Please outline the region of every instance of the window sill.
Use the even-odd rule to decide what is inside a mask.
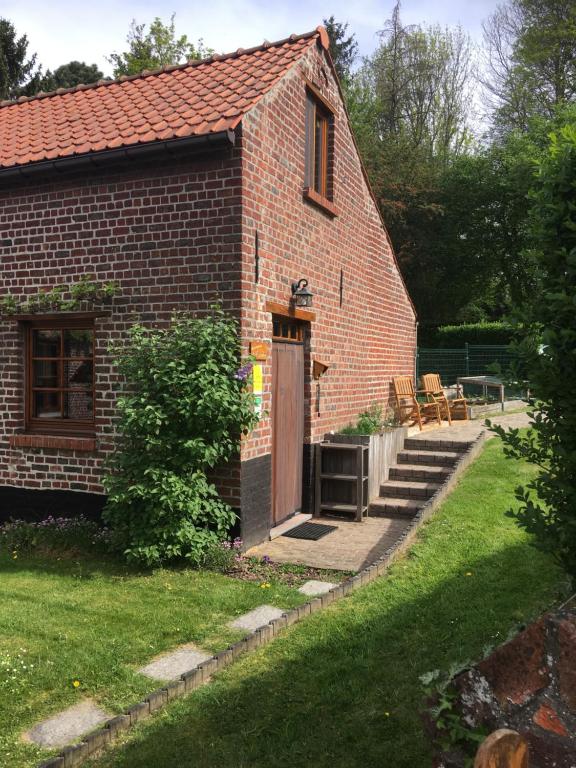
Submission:
[[[304,199],[319,208],[333,218],[338,217],[338,210],[332,201],[319,194],[312,188],[306,187],[303,191],[303,195]]]
[[[42,448],[51,449],[72,450],[80,452],[96,452],[96,439],[87,437],[73,437],[58,435],[20,434],[15,434],[8,437],[10,447],[15,448]]]

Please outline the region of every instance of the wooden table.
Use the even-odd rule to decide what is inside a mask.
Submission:
[[[488,388],[497,388],[499,391],[499,400],[502,411],[504,411],[504,399],[505,395],[503,382],[497,378],[492,376],[465,376],[457,378],[457,385],[460,390],[462,390],[462,384],[474,384],[482,387],[483,391],[483,395],[486,400]]]

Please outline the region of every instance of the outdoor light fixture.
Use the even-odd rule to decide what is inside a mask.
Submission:
[[[308,290],[308,281],[305,279],[301,279],[292,283],[292,296],[295,306],[300,307],[308,307],[312,306],[312,302],[313,296],[312,292]]]

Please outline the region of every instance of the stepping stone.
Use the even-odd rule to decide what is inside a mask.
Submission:
[[[302,585],[298,590],[301,593],[308,596],[316,596],[325,594],[338,585],[335,584],[318,580],[309,580]]]
[[[31,730],[24,734],[25,739],[47,749],[62,748],[101,725],[113,716],[100,709],[91,699],[87,699],[34,726]]]
[[[235,629],[244,629],[252,632],[261,627],[269,623],[271,620],[279,618],[283,615],[284,611],[273,606],[263,605],[239,617],[233,621],[229,622],[229,626]]]
[[[178,680],[182,674],[193,669],[201,663],[213,657],[192,644],[187,644],[178,648],[174,651],[166,653],[161,655],[145,666],[139,669],[138,672],[150,678],[158,680]]]

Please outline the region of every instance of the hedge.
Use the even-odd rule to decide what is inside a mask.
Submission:
[[[502,322],[489,322],[485,322],[455,325],[450,325],[434,328],[420,328],[418,335],[418,345],[423,348],[449,348],[456,349],[464,347],[466,343],[473,345],[507,345],[512,341],[513,331],[509,324]]]

